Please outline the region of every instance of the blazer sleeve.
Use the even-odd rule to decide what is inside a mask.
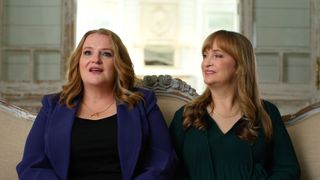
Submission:
[[[149,134],[147,138],[147,145],[144,150],[145,156],[144,154],[142,169],[142,173],[138,175],[135,179],[140,180],[151,180],[155,179],[160,180],[166,180],[171,179],[177,159],[176,154],[172,145],[168,129],[162,114],[157,104],[157,100],[155,94],[152,92],[145,94],[145,104],[144,108],[146,117],[149,125]]]
[[[44,180],[42,179],[51,180],[57,180],[59,179],[55,173],[46,155],[45,148],[45,137],[47,122],[49,114],[51,108],[47,97],[45,95],[42,101],[42,107],[39,112],[35,120],[27,138],[24,151],[23,157],[21,162],[17,165],[16,169],[20,180]]]
[[[265,107],[272,121],[273,127],[273,146],[272,153],[273,153],[272,157],[271,170],[270,174],[269,179],[285,179],[296,180],[300,179],[300,167],[289,135],[283,122],[279,111],[276,106],[268,102],[265,102]]]

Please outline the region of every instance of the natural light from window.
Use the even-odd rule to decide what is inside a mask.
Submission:
[[[201,53],[202,42],[208,34],[220,29],[236,31],[239,29],[238,4],[238,0],[137,0],[77,0],[77,28],[76,43],[78,43],[85,32],[92,29],[96,29],[101,27],[109,29],[113,31],[119,35],[128,49],[134,65],[136,73],[139,77],[146,75],[153,75],[168,74],[182,79],[196,89],[198,93],[202,92],[204,88],[200,66],[202,60]]]

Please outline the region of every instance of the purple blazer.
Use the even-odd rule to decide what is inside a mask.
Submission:
[[[163,179],[170,179],[176,163],[177,158],[171,142],[168,130],[163,117],[156,103],[156,97],[153,92],[139,88],[138,91],[144,93],[145,103],[141,102],[129,110],[129,107],[123,103],[117,103],[118,131],[118,145],[122,176],[124,180],[139,179],[144,180]],[[76,101],[76,108],[69,109],[64,105],[59,104],[59,94],[45,95],[42,100],[43,105],[34,122],[27,139],[22,160],[17,166],[17,172],[20,180],[25,180],[66,180],[68,176],[68,171],[70,155],[71,137],[71,132],[76,113],[80,101]],[[139,163],[139,170],[134,169]]]

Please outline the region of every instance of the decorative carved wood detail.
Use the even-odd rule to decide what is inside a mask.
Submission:
[[[301,121],[315,114],[320,112],[320,102],[318,102],[313,104],[312,104],[302,109],[295,113],[282,116],[282,119],[285,123],[288,126],[292,125]]]
[[[191,100],[198,96],[198,95],[195,89],[190,86],[190,85],[178,78],[173,78],[172,76],[168,75],[158,75],[160,76],[152,75],[145,75],[141,83],[141,86],[148,89],[154,90],[157,94],[170,93],[178,95],[187,99],[187,100]]]
[[[18,107],[9,103],[4,100],[0,99],[0,111],[4,111],[9,113],[19,118],[28,120],[33,121],[35,119],[36,115],[31,113],[28,111]]]

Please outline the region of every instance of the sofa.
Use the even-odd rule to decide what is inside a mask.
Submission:
[[[282,116],[285,123],[293,143],[301,166],[302,180],[315,180],[320,178],[320,135],[319,131],[320,125],[320,102],[309,106],[301,110],[296,113]],[[18,179],[15,169],[16,165],[21,159],[26,137],[32,125],[35,115],[16,106],[10,104],[0,99],[0,179],[9,180],[14,180]],[[185,104],[198,96],[197,91],[185,82],[177,78],[174,78],[169,75],[154,76],[145,76],[138,82],[138,86],[153,90],[154,90],[158,99],[158,104],[165,118],[167,124],[169,125],[176,110]]]

